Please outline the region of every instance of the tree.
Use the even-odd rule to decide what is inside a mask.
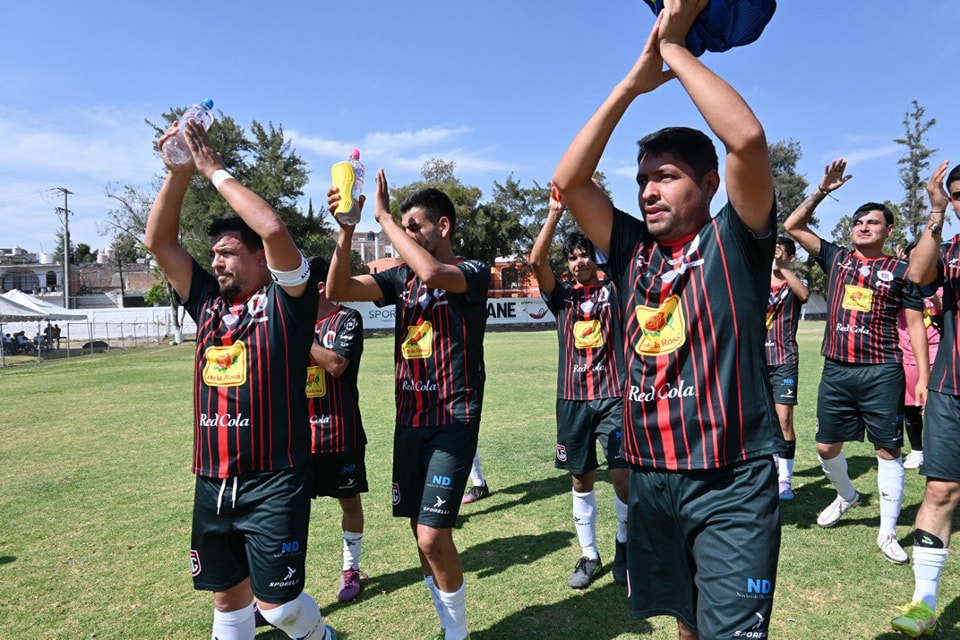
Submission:
[[[925,109],[916,100],[912,100],[912,111],[906,111],[903,122],[905,129],[905,137],[893,139],[895,142],[906,147],[904,155],[897,161],[900,166],[898,173],[904,196],[900,204],[900,226],[909,231],[909,238],[917,239],[926,223],[927,203],[926,188],[929,166],[929,158],[938,150],[927,148],[924,139],[928,131],[936,122],[935,117],[924,121]]]
[[[59,228],[55,233],[55,237],[56,241],[53,254],[57,262],[63,262],[64,256],[64,236],[63,229]],[[75,262],[75,255],[76,247],[75,243],[70,242],[68,257],[69,261],[71,264]]]
[[[809,183],[804,176],[796,172],[796,165],[802,157],[802,150],[798,141],[791,139],[785,141],[779,141],[769,146],[769,154],[774,183],[778,230],[782,233],[785,220],[805,199]],[[819,225],[815,216],[810,220],[810,227],[815,228]]]
[[[91,249],[90,245],[83,243],[79,243],[74,246],[73,261],[76,264],[88,264],[94,262],[97,257],[97,251]]]

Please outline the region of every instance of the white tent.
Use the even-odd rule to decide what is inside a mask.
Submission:
[[[40,321],[46,318],[47,314],[16,302],[0,295],[0,336],[3,336],[3,322],[37,321],[38,325],[38,333]],[[0,362],[5,367],[5,351],[0,348]]]
[[[16,289],[0,294],[0,297],[43,314],[45,320],[74,320],[79,321],[87,319],[87,314],[81,311],[69,310],[61,306],[50,303],[46,301],[24,293],[19,290]]]

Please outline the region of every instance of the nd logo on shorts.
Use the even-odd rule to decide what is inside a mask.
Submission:
[[[432,356],[432,345],[434,337],[434,333],[432,325],[429,321],[424,321],[421,325],[407,326],[407,336],[403,341],[400,348],[401,354],[404,359],[425,359]]]
[[[321,366],[311,366],[307,368],[306,395],[309,398],[323,397],[326,395],[325,382],[325,372]]]
[[[202,373],[203,382],[209,387],[229,387],[240,386],[246,383],[247,360],[245,342],[239,341],[230,345],[208,347],[204,353],[205,364]]]
[[[567,453],[564,445],[560,444],[556,444],[556,457],[559,462],[564,463],[567,461]]]
[[[845,285],[842,307],[847,310],[862,312],[869,312],[872,306],[873,291],[871,289],[850,285]]]
[[[400,489],[398,484],[395,481],[392,485],[392,502],[394,506],[400,503],[401,496],[400,495]]]
[[[680,297],[674,293],[658,308],[648,307],[641,305],[635,307],[636,318],[641,330],[641,336],[634,346],[636,353],[643,356],[653,356],[671,354],[686,342],[686,327]]]
[[[201,566],[198,552],[195,550],[190,550],[190,557],[192,576],[196,577],[201,571]]]
[[[589,349],[602,347],[604,343],[603,335],[599,320],[594,319],[575,322],[573,330],[576,349]]]

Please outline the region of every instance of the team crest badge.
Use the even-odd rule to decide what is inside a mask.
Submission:
[[[194,577],[200,574],[201,570],[201,565],[198,552],[195,550],[191,550],[190,552],[191,572]]]
[[[577,349],[589,349],[602,347],[604,343],[603,335],[599,320],[576,321],[573,328],[574,338],[574,344]]]
[[[325,377],[323,368],[319,366],[311,366],[307,368],[306,393],[306,397],[311,398],[323,397],[326,395],[325,382]]]
[[[845,288],[842,304],[842,308],[850,311],[865,312],[870,312],[872,305],[873,291],[870,289],[847,284]]]
[[[392,501],[393,505],[399,504],[401,499],[400,493],[400,489],[398,484],[394,482],[392,485]]]
[[[560,444],[556,444],[556,455],[557,461],[563,463],[567,462],[567,453],[564,445]]]
[[[672,295],[657,308],[638,305],[635,309],[636,318],[641,332],[639,339],[634,346],[636,353],[642,356],[651,356],[666,355],[674,352],[686,342],[686,325],[679,295]]]
[[[424,359],[432,357],[432,346],[434,335],[432,325],[429,321],[425,321],[421,324],[407,327],[407,335],[401,345],[400,351],[404,359]]]
[[[240,386],[246,383],[247,361],[246,347],[244,341],[239,341],[230,345],[212,346],[207,348],[204,354],[204,366],[202,374],[203,381],[207,386],[216,387],[229,387]]]

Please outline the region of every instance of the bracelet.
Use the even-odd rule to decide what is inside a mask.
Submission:
[[[939,210],[931,209],[930,213],[933,214],[945,214],[945,210]]]
[[[820,186],[818,184],[817,190],[824,196],[828,196],[830,195],[830,191],[824,189]]]
[[[234,179],[230,173],[223,169],[218,169],[211,175],[210,180],[211,184],[219,191],[221,185],[225,180],[230,179]]]

